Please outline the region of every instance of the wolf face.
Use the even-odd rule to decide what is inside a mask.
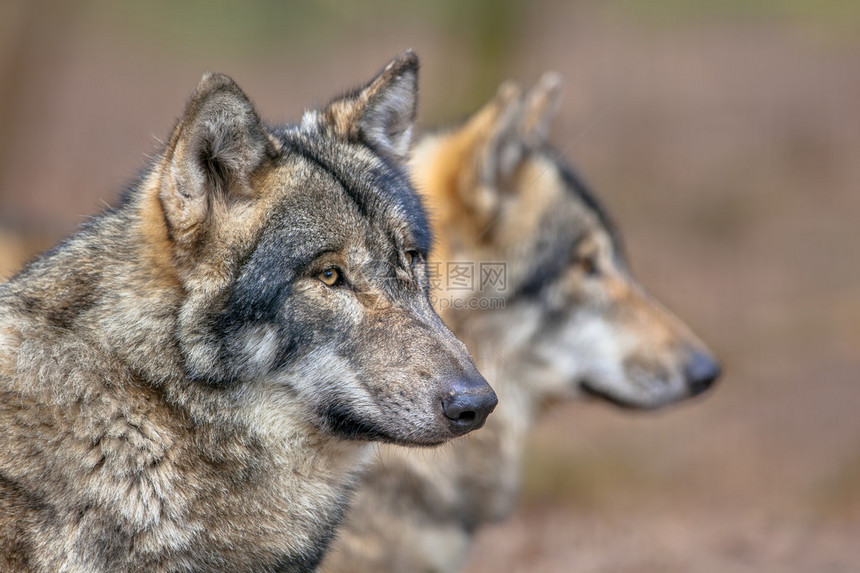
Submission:
[[[450,313],[455,330],[467,340],[492,340],[493,351],[504,357],[508,367],[543,398],[569,398],[583,394],[596,395],[626,407],[655,408],[705,391],[719,375],[719,368],[707,347],[680,321],[646,294],[631,274],[618,233],[609,216],[576,175],[545,143],[558,98],[558,79],[549,74],[524,97],[514,85],[503,85],[495,99],[457,130],[425,140],[416,150],[414,165],[420,187],[434,190],[430,203],[441,212],[446,240],[441,256],[448,260],[504,261],[507,265],[506,292],[477,294],[504,297],[504,308]]]
[[[567,243],[545,252],[533,251],[534,261],[538,263],[517,287],[512,299],[512,307],[504,310],[520,318],[520,332],[510,334],[526,343],[511,350],[519,373],[532,381],[545,398],[560,399],[574,397],[581,393],[599,396],[621,406],[640,408],[656,408],[702,392],[718,377],[719,369],[707,348],[685,325],[650,297],[631,275],[617,237],[596,214],[587,212],[587,203],[581,199],[582,188],[570,173],[560,172],[568,195],[555,204],[556,214],[563,216],[567,207],[568,221],[578,220],[579,234],[567,234]],[[563,234],[567,226],[547,216],[542,223],[542,232]]]
[[[186,299],[180,311],[179,335],[189,377],[216,386],[263,385],[273,393],[307,405],[306,421],[343,437],[423,445],[436,444],[479,427],[495,403],[495,396],[476,370],[464,346],[447,329],[428,303],[426,261],[431,242],[425,214],[399,164],[407,151],[415,107],[417,61],[411,55],[394,62],[366,87],[331,103],[323,112],[308,112],[300,126],[270,129],[263,125],[245,95],[225,76],[207,76],[198,88],[172,138],[159,180],[159,195]]]

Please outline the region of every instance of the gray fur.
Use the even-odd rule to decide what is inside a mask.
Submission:
[[[361,91],[330,104],[339,108],[339,124],[324,109],[300,126],[266,127],[240,89],[226,76],[208,75],[201,81],[164,150],[120,207],[107,211],[0,288],[0,570],[42,572],[147,571],[312,571],[327,547],[374,439],[409,445],[438,445],[454,435],[439,403],[457,379],[468,378],[490,393],[465,350],[429,306],[423,259],[407,267],[406,249],[425,254],[430,246],[423,211],[399,165],[349,126],[364,119],[363,101],[382,96],[398,73],[383,74],[371,82],[372,93]],[[335,264],[349,282],[329,287],[318,276]],[[388,69],[415,70],[414,54],[396,59]],[[395,80],[398,101],[406,97]],[[389,115],[370,120],[384,125]]]

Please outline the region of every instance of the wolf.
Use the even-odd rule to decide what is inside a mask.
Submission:
[[[430,447],[478,428],[498,401],[476,369],[469,354],[432,309],[428,296],[427,256],[432,245],[426,215],[404,169],[415,117],[418,59],[408,51],[394,59],[366,85],[304,115],[299,125],[265,125],[247,96],[227,75],[207,74],[199,83],[164,147],[117,207],[107,210],[0,287],[0,570],[21,572],[168,571],[312,571],[320,561],[373,441]]]
[[[381,446],[322,570],[359,573],[373,571],[434,572],[458,570],[466,557],[474,531],[483,524],[504,518],[515,502],[527,433],[547,403],[583,397],[598,397],[625,408],[654,409],[704,392],[721,373],[712,352],[689,328],[647,294],[632,276],[618,230],[602,205],[546,139],[559,101],[560,77],[549,73],[525,94],[514,84],[503,84],[495,98],[460,126],[429,134],[417,143],[411,165],[415,183],[435,216],[433,226],[439,239],[430,257],[445,275],[447,263],[480,265],[486,261],[505,264],[505,280],[480,284],[477,276],[470,290],[445,290],[449,276],[440,277],[434,297],[446,323],[464,340],[500,397],[500,406],[482,431],[437,450],[416,455],[401,448]],[[501,299],[503,304],[476,304]]]

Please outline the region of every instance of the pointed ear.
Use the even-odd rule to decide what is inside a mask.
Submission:
[[[405,161],[410,148],[417,107],[418,74],[419,64],[417,56],[411,50],[402,53],[393,60],[372,80],[364,87],[329,104],[323,113],[324,122],[333,127],[338,135],[350,141],[362,141],[379,152],[399,161]]]
[[[449,144],[453,159],[448,163],[451,174],[451,180],[455,182],[456,196],[461,202],[466,212],[472,213],[476,220],[476,226],[481,227],[494,218],[499,207],[508,182],[520,161],[522,147],[519,141],[519,122],[521,115],[521,88],[513,82],[502,83],[494,97],[475,113],[458,129],[449,136]]]
[[[161,186],[159,196],[171,236],[177,242],[187,241],[207,218],[213,200],[253,195],[249,178],[266,158],[274,155],[273,146],[251,102],[233,80],[222,74],[207,74],[201,79],[171,137],[162,164]]]
[[[527,144],[533,147],[538,147],[546,143],[551,125],[559,109],[561,90],[561,76],[554,72],[546,72],[528,93],[525,100],[522,124],[521,128],[523,137]]]
[[[503,190],[521,162],[524,152],[520,129],[522,114],[522,92],[519,87],[507,81],[500,86],[496,96],[485,108],[489,107],[496,111],[491,117],[492,121],[482,145],[477,147],[480,183],[500,191]]]

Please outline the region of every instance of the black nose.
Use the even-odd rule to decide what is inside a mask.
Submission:
[[[481,427],[488,416],[496,406],[498,401],[496,394],[483,378],[478,376],[456,380],[448,392],[442,399],[442,410],[447,420],[450,431],[455,435],[462,435]]]
[[[721,372],[720,366],[713,358],[706,354],[701,352],[695,352],[685,368],[685,374],[690,391],[693,396],[700,394],[707,390],[719,376]]]

